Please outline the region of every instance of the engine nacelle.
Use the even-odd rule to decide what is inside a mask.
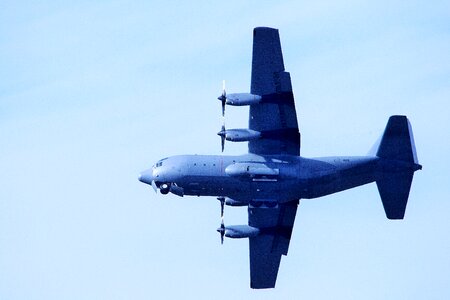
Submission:
[[[225,200],[225,204],[228,206],[245,206],[249,204],[246,202],[244,202],[236,200],[226,197]]]
[[[249,129],[227,129],[229,130],[225,130],[225,139],[229,141],[238,142],[248,141],[260,138],[261,137],[261,133],[260,132]]]
[[[250,93],[231,93],[233,94],[228,94],[226,97],[226,103],[227,105],[238,106],[242,106],[255,104],[260,102],[262,98],[261,96],[252,94]]]
[[[246,225],[235,225],[231,226],[225,226],[225,236],[231,238],[246,238],[253,237],[257,236],[260,232],[260,229]]]

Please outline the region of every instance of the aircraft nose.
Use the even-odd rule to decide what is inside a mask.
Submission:
[[[149,184],[151,185],[153,180],[153,170],[151,169],[147,170],[146,170],[140,173],[138,177],[138,180],[144,183]]]

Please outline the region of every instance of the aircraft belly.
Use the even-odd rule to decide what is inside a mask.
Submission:
[[[273,170],[277,170],[276,174],[268,173],[266,169],[257,168],[256,164],[250,164],[250,172],[254,168],[259,172],[265,171],[260,174],[256,172],[247,176],[231,176],[224,172],[226,166],[231,164],[225,163],[221,171],[198,173],[185,176],[175,183],[182,187],[185,195],[210,196],[226,196],[233,198],[250,200],[255,199],[276,199],[280,202],[285,202],[295,199],[320,197],[369,183],[376,180],[378,164],[375,160],[368,158],[355,158],[339,158],[301,159],[299,163],[281,164],[265,164]]]
[[[339,164],[333,164],[333,168],[329,169],[325,171],[317,172],[312,176],[306,179],[303,186],[302,198],[315,198],[320,197],[370,183],[375,181],[378,173],[378,166],[376,160],[362,160],[358,162],[353,162],[343,163],[340,160]]]
[[[272,199],[275,197],[281,201],[289,201],[299,196],[298,187],[298,181],[292,180],[264,180],[238,179],[227,176],[186,176],[183,180],[176,184],[184,188],[184,195],[211,196],[226,196],[249,200],[254,199]]]
[[[190,176],[185,179],[182,185],[184,189],[186,195],[211,196],[226,196],[238,194],[241,192],[250,190],[251,186],[249,182],[243,182],[239,180],[225,176]]]

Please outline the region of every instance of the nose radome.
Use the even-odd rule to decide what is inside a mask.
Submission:
[[[152,168],[144,171],[139,174],[138,179],[140,181],[147,184],[151,184],[153,180]]]

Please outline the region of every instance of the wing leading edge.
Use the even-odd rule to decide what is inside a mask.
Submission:
[[[284,66],[278,29],[263,27],[259,27],[254,29],[252,69],[251,84],[251,93],[262,96],[263,101],[250,106],[249,121],[249,128],[262,133],[261,138],[249,141],[249,152],[262,155],[275,155],[279,154],[300,155],[300,138],[294,100],[291,83],[290,74],[284,71]]]
[[[271,288],[275,287],[276,280],[281,259],[281,255],[287,255],[288,249],[299,201],[295,200],[287,203],[279,204],[275,207],[260,206],[256,207],[249,204],[248,211],[248,225],[260,229],[260,234],[254,237],[249,237],[250,263],[250,287],[256,289]]]

